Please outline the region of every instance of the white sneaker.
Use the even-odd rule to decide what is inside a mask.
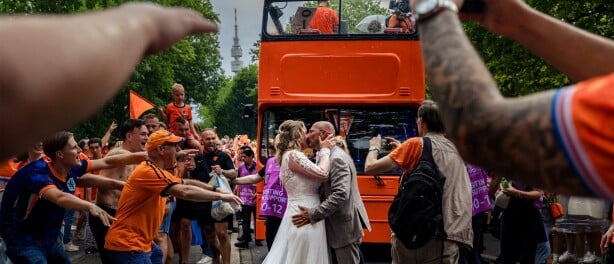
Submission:
[[[577,258],[575,254],[572,254],[567,251],[566,251],[561,255],[560,255],[558,259],[558,263],[577,263]]]
[[[212,262],[212,258],[208,256],[203,254],[201,258],[201,259],[196,262],[198,264],[203,264],[210,263]]]
[[[79,247],[76,245],[75,245],[71,242],[64,244],[64,250],[68,252],[74,252],[79,250]]]
[[[586,252],[586,253],[582,259],[582,262],[586,264],[589,264],[596,263],[598,259],[592,252]]]

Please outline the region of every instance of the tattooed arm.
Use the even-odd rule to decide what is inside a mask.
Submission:
[[[445,10],[430,19],[418,23],[427,75],[432,84],[433,96],[440,104],[448,136],[454,140],[464,158],[470,162],[487,168],[499,174],[527,184],[560,193],[573,194],[587,194],[579,180],[573,173],[560,147],[554,138],[550,107],[554,91],[549,91],[518,98],[506,99],[501,96],[493,79],[461,28],[458,16],[451,11]]]

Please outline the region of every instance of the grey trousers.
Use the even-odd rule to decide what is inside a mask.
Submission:
[[[345,264],[356,264],[361,263],[361,256],[359,246],[360,246],[360,242],[355,242],[339,248],[331,248],[331,258],[333,258],[330,263]]]
[[[391,243],[392,263],[395,264],[408,264],[413,263],[418,264],[456,264],[459,260],[459,247],[457,243],[445,240],[442,244],[442,239],[433,239],[421,248],[415,249],[407,249],[397,237],[393,234]]]

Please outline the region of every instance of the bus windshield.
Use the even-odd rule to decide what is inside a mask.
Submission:
[[[416,113],[416,108],[409,106],[400,106],[396,107],[386,106],[356,106],[338,107],[316,106],[281,106],[279,107],[271,107],[263,112],[261,129],[260,134],[262,139],[260,149],[267,150],[268,145],[272,143],[277,129],[282,122],[289,119],[302,120],[308,129],[315,122],[324,120],[329,121],[335,126],[338,135],[344,136],[351,156],[355,163],[358,174],[364,174],[364,165],[369,146],[369,140],[378,133],[383,137],[391,137],[403,142],[409,138],[417,136]],[[380,155],[385,157],[391,150],[385,142]],[[401,171],[391,171],[385,174],[400,175]],[[260,160],[266,160],[266,153],[261,153]],[[307,154],[313,154],[308,149]]]
[[[329,0],[329,7],[324,4],[318,5],[318,1],[301,1],[291,0],[287,1],[273,0],[266,0],[265,5],[262,38],[276,38],[301,37],[309,36],[317,38],[334,38],[342,36],[361,35],[375,35],[386,36],[390,38],[416,38],[415,18],[406,1],[401,0],[395,1],[390,1],[388,6],[376,1],[355,1]]]

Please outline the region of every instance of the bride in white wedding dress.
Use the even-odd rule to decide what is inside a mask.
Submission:
[[[324,264],[329,263],[329,257],[324,220],[298,228],[292,222],[292,216],[299,213],[299,205],[309,208],[314,208],[320,205],[319,186],[328,179],[330,147],[334,145],[332,136],[319,143],[321,147],[318,153],[318,165],[312,163],[300,149],[305,146],[306,128],[302,121],[287,120],[280,125],[278,137],[275,144],[277,151],[277,161],[281,160],[281,166],[280,177],[288,196],[288,204],[272,247],[264,260],[263,264],[297,264],[301,263],[312,264]]]

